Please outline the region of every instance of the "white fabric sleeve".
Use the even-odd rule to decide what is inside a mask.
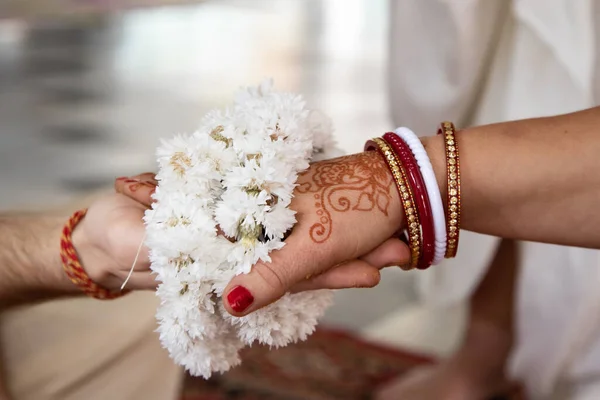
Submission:
[[[451,120],[460,127],[466,123],[470,112],[474,105],[501,31],[511,1],[466,0],[391,0],[389,79],[390,104],[395,126],[407,126],[420,135],[435,134],[436,125],[443,120]]]

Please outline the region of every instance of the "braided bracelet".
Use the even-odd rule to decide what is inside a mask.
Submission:
[[[444,258],[447,245],[447,240],[446,221],[443,204],[438,183],[433,170],[431,162],[423,145],[415,133],[411,130],[405,127],[399,127],[394,133],[404,141],[410,148],[419,166],[425,185],[428,194],[433,217],[433,221],[435,233],[435,254],[433,260],[433,265],[439,264]]]
[[[72,233],[77,225],[85,215],[88,210],[84,209],[74,213],[65,225],[62,232],[60,243],[60,254],[64,271],[73,284],[80,288],[88,296],[103,300],[114,299],[125,295],[129,291],[111,291],[95,283],[88,275],[79,260],[79,258],[72,242]]]
[[[417,162],[412,153],[408,145],[399,137],[393,133],[389,132],[382,137],[389,144],[396,154],[397,158],[406,172],[407,181],[410,186],[417,209],[420,222],[420,227],[422,242],[422,253],[417,266],[418,269],[426,269],[430,267],[434,258],[435,246],[435,242],[433,220],[429,197],[420,171]]]

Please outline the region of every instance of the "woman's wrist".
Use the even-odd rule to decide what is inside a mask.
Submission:
[[[447,197],[447,170],[444,141],[441,135],[423,137],[421,140],[431,162],[438,185],[445,210],[447,207],[447,203],[445,200]]]
[[[390,202],[390,211],[388,215],[388,220],[390,225],[399,230],[402,230],[406,228],[406,220],[400,197],[397,192],[394,185],[394,179],[383,156],[377,152],[371,152],[377,154],[376,159],[379,165],[372,170],[381,171],[386,171],[389,178],[385,181],[390,182],[389,188]]]
[[[408,230],[411,249],[419,257],[422,250],[422,243],[418,239],[419,232],[413,232],[409,230],[414,229],[413,225],[421,223],[412,214],[406,217],[406,213],[414,213],[415,205],[406,205],[411,202],[405,197],[405,201],[401,200],[400,194],[406,196],[408,191],[403,176],[395,176],[394,173],[400,168],[394,163],[402,162],[395,154],[396,150],[388,149],[388,143],[378,138],[366,143],[365,148],[377,154],[377,162],[380,163],[378,170],[387,172],[389,181],[396,182],[397,190],[392,190],[391,205],[392,214],[388,216],[388,221],[391,226],[392,231],[397,233]],[[431,181],[442,200],[437,207],[444,207],[439,212],[447,215],[447,203],[446,198],[448,183],[446,148],[443,134],[420,139],[424,149],[427,154],[423,154],[431,163],[429,171],[433,170]],[[407,220],[412,218],[411,228],[408,228]],[[442,226],[444,240],[445,241],[446,226]],[[387,140],[391,140],[396,136],[390,136]],[[415,259],[410,266],[415,267]],[[391,161],[389,153],[394,154]],[[433,245],[432,237],[429,244]],[[410,192],[415,189],[411,186]],[[441,257],[444,254],[442,249]],[[423,235],[422,239],[426,239]]]

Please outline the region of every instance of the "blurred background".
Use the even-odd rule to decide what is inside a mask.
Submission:
[[[0,117],[1,129],[0,155],[3,187],[11,186],[0,194],[0,204],[4,208],[27,202],[56,202],[112,183],[115,177],[155,169],[154,152],[161,137],[194,130],[200,119],[208,110],[228,104],[237,88],[256,84],[266,77],[273,77],[278,88],[303,94],[312,108],[320,108],[334,119],[339,140],[347,151],[360,151],[365,139],[390,126],[385,87],[387,0],[229,0],[201,1],[186,5],[137,8],[128,11],[116,10],[108,14],[92,11],[101,8],[102,1],[51,0],[42,2],[18,0],[0,10],[0,16],[19,12],[29,20],[4,19],[0,27]],[[74,4],[91,5],[78,11]],[[155,0],[146,3],[171,3],[175,2]]]
[[[193,130],[207,110],[227,104],[238,87],[256,84],[265,77],[273,77],[277,88],[302,93],[311,108],[319,108],[333,119],[339,144],[348,152],[360,151],[366,139],[393,128],[389,112],[386,78],[388,0],[210,0],[189,2],[160,0],[131,2],[131,9],[112,9],[103,1],[44,0],[0,0],[0,174],[0,209],[8,210],[26,206],[53,206],[111,187],[115,177],[156,170],[154,153],[160,138]],[[455,342],[460,329],[461,309],[434,314],[417,304],[412,274],[389,268],[377,289],[338,292],[336,304],[328,314],[324,324],[348,329],[367,338],[432,354],[446,354]]]

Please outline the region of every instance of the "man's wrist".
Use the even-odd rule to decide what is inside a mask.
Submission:
[[[46,264],[45,273],[39,277],[46,277],[38,281],[39,287],[36,289],[42,292],[48,290],[60,292],[67,294],[77,294],[77,289],[68,278],[64,271],[60,253],[61,249],[60,245],[60,241],[66,218],[62,217],[53,217],[49,221],[49,235],[48,233],[46,248],[51,257],[52,262]],[[41,268],[45,265],[39,261],[31,260],[39,264]]]
[[[72,233],[71,239],[79,261],[89,278],[95,283],[107,289],[115,289],[110,287],[111,275],[106,267],[106,263],[101,261],[102,256],[99,252],[97,244],[93,241],[90,228],[87,223],[85,216],[75,228]]]

